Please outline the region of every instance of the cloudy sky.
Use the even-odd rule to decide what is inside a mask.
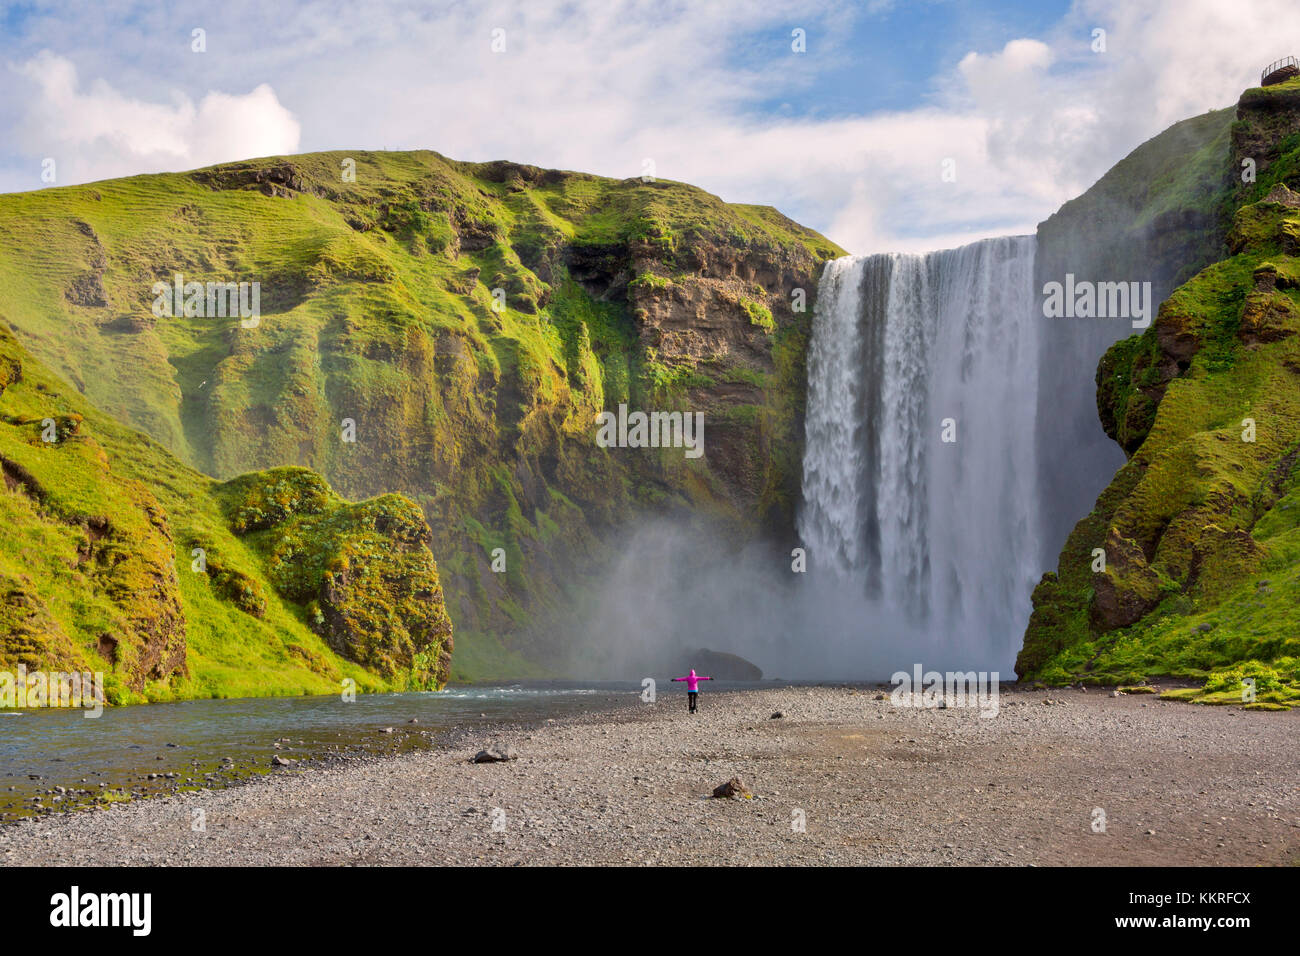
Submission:
[[[579,0],[375,2],[364,0],[224,0],[218,3],[53,2],[0,4],[0,192],[42,188],[42,161],[53,158],[59,185],[273,154],[348,148],[432,148],[458,160],[506,159],[623,177],[640,175],[648,158],[659,177],[696,183],[729,201],[771,204],[857,253],[942,248],[987,235],[1026,232],[1140,143],[1179,119],[1231,104],[1270,60],[1300,52],[1300,7],[1295,0],[734,0]]]

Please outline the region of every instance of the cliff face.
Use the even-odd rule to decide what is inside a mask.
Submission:
[[[103,415],[22,348],[7,329],[0,328],[0,518],[6,529],[0,540],[0,670],[103,671],[111,703],[184,697],[338,692],[345,677],[364,690],[437,687],[447,680],[451,634],[423,516],[412,502],[393,495],[355,504],[343,502],[318,475],[298,468],[250,474],[222,486],[183,465],[159,445]]]
[[[1064,546],[1057,573],[1045,575],[1034,593],[1034,611],[1017,665],[1018,674],[1052,680],[1128,681],[1156,673],[1197,677],[1244,666],[1270,694],[1259,701],[1279,705],[1298,696],[1300,642],[1295,635],[1295,610],[1300,592],[1299,473],[1300,433],[1300,194],[1300,81],[1283,86],[1246,92],[1238,106],[1228,161],[1233,184],[1222,201],[1232,213],[1225,258],[1199,272],[1165,299],[1151,328],[1110,348],[1097,371],[1097,403],[1104,428],[1129,456],[1089,515],[1077,525]],[[1236,176],[1246,156],[1255,159],[1257,180],[1246,184]],[[1241,695],[1236,680],[1210,678],[1221,693]]]
[[[1233,110],[1229,107],[1178,123],[1137,148],[1081,196],[1067,203],[1038,227],[1035,266],[1035,289],[1049,282],[1064,282],[1068,273],[1081,282],[1149,281],[1156,303],[1201,269],[1222,258],[1229,215],[1225,204],[1231,178],[1228,163]],[[1040,339],[1037,445],[1040,449],[1040,499],[1050,504],[1042,517],[1044,565],[1053,564],[1078,515],[1089,512],[1097,495],[1124,461],[1124,455],[1098,425],[1094,364],[1112,343],[1133,333],[1130,323],[1118,319],[1049,320]]]
[[[735,538],[790,535],[801,460],[804,353],[821,263],[843,251],[765,207],[735,206],[680,183],[611,180],[508,163],[464,164],[429,152],[312,154],[0,197],[0,311],[31,350],[104,411],[147,433],[188,464],[218,479],[289,464],[314,469],[350,499],[398,492],[416,503],[425,516],[461,647],[456,660],[467,676],[524,673],[549,656],[544,622],[573,600],[585,575],[606,560],[608,536],[636,512],[684,509],[709,516]],[[622,404],[644,411],[704,411],[704,456],[689,460],[680,448],[599,448],[595,414]],[[200,308],[157,315],[155,283],[172,284],[178,274],[187,283],[259,283],[261,315],[254,324]]]

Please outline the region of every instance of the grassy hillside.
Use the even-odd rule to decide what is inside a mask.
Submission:
[[[1034,608],[1017,672],[1050,681],[1130,682],[1158,674],[1207,679],[1206,689],[1187,696],[1240,701],[1240,677],[1256,676],[1260,706],[1281,706],[1300,697],[1300,640],[1296,610],[1300,591],[1300,364],[1300,199],[1300,122],[1300,81],[1244,94],[1231,133],[1230,169],[1238,171],[1244,154],[1257,160],[1257,180],[1237,183],[1220,201],[1233,210],[1226,258],[1201,271],[1168,296],[1150,330],[1112,346],[1097,371],[1097,400],[1104,428],[1129,457],[1088,517],[1078,524],[1064,547],[1057,573],[1045,575],[1034,594]]]
[[[222,485],[184,465],[159,444],[103,414],[22,348],[7,329],[0,328],[0,521],[6,529],[0,540],[0,669],[106,671],[106,693],[112,703],[192,697],[338,693],[347,677],[362,691],[437,686],[446,680],[451,637],[423,517],[410,501],[392,495],[353,505],[335,495],[318,475],[298,468],[247,475]],[[369,569],[369,579],[352,572],[357,563]]]
[[[547,656],[546,614],[569,604],[585,573],[603,561],[603,538],[637,508],[688,508],[714,517],[738,536],[791,533],[802,441],[803,358],[819,268],[842,250],[769,208],[731,205],[682,183],[611,180],[506,163],[464,164],[431,153],[317,153],[0,197],[0,313],[31,351],[106,413],[147,433],[185,463],[218,479],[289,464],[313,468],[349,498],[401,491],[425,511],[460,642],[457,667],[462,676],[535,673]],[[623,402],[640,409],[702,409],[707,415],[706,457],[686,461],[679,450],[595,448],[594,414]],[[255,329],[229,317],[155,316],[152,287],[178,275],[187,282],[260,282],[261,318]]]

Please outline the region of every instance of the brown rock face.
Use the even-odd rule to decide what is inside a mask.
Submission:
[[[1090,621],[1099,629],[1108,631],[1133,624],[1159,603],[1160,580],[1156,572],[1150,569],[1141,548],[1132,540],[1120,537],[1117,531],[1112,528],[1106,543],[1106,571],[1093,573],[1093,598],[1089,608]]]
[[[1300,328],[1300,311],[1290,297],[1280,292],[1270,290],[1265,292],[1255,292],[1248,294],[1238,334],[1243,343],[1274,342],[1295,335]]]
[[[627,294],[642,342],[666,361],[712,362],[737,361],[757,367],[771,368],[769,335],[772,329],[762,327],[762,310],[791,317],[790,300],[795,288],[804,288],[811,300],[811,263],[784,256],[761,255],[738,248],[703,241],[684,248],[678,260],[688,269],[665,285],[632,282]],[[643,245],[633,248],[632,267],[640,275],[653,275],[664,267],[652,254],[653,250]]]
[[[298,167],[288,162],[265,166],[251,162],[228,165],[193,173],[194,181],[218,190],[253,188],[268,196],[288,197],[301,192],[314,192]]]

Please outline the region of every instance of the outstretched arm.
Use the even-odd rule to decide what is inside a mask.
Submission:
[[[679,682],[684,681],[687,679],[683,677],[679,677],[677,678],[672,678],[671,681],[675,682]]]
[[[711,677],[703,677],[698,679],[702,680],[713,680],[713,678]]]

